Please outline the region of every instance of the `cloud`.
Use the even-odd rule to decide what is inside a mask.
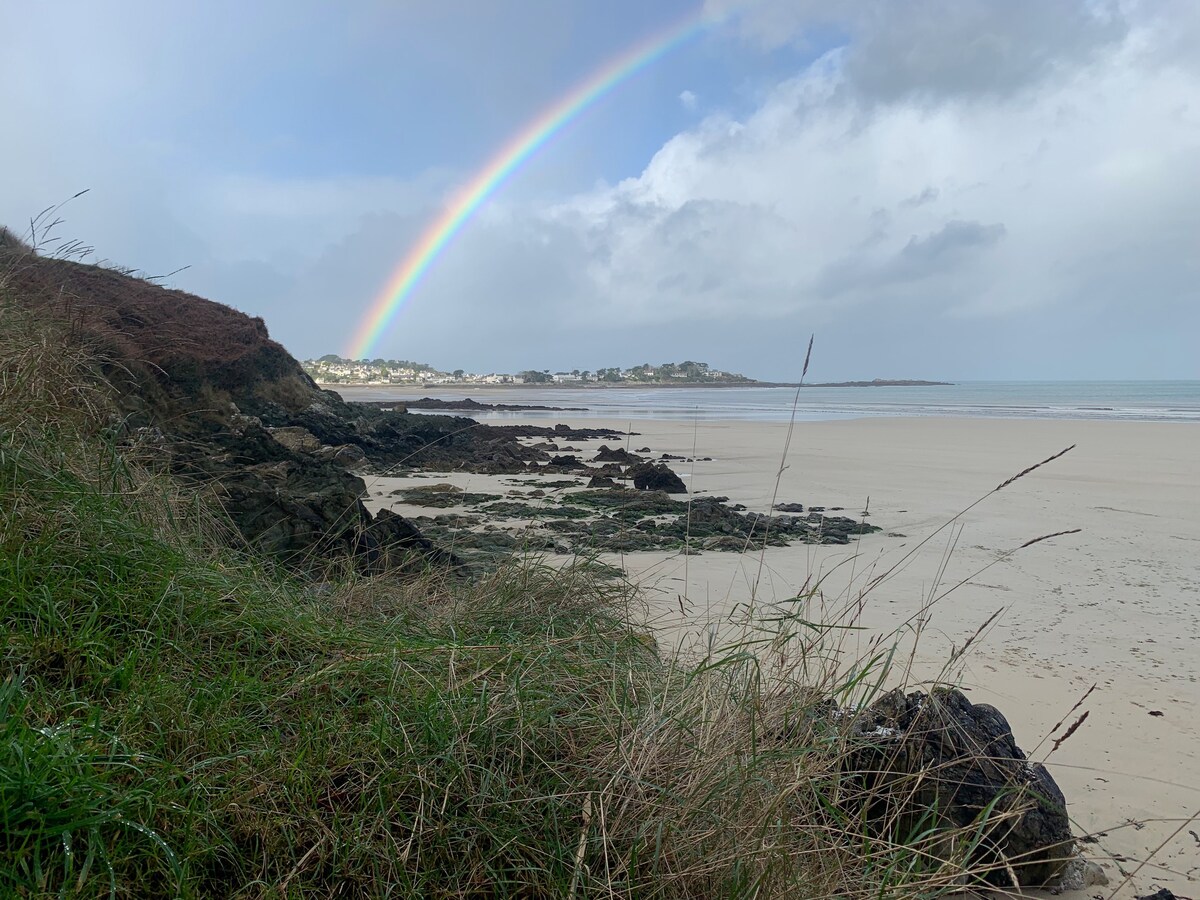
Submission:
[[[940,192],[935,187],[925,187],[919,194],[915,194],[901,201],[900,207],[904,209],[912,209],[934,201],[938,199]]]
[[[1200,332],[1200,168],[1200,6],[1189,1],[993,0],[753,0],[695,52],[720,53],[720,66],[663,71],[638,82],[645,120],[620,119],[629,92],[615,92],[604,104],[621,129],[612,145],[639,147],[635,163],[585,192],[531,191],[509,184],[459,234],[423,279],[377,351],[447,366],[592,368],[674,356],[700,358],[765,377],[793,377],[796,350],[815,329],[824,376],[1033,377],[1139,374],[1200,377],[1184,335]],[[128,1],[121,15],[96,12],[65,22],[36,10],[0,21],[0,101],[22,125],[0,143],[0,167],[12,174],[0,199],[0,220],[12,224],[85,186],[94,191],[69,209],[70,232],[98,245],[101,255],[158,273],[191,263],[173,282],[267,318],[273,333],[300,355],[340,350],[400,259],[530,98],[531,86],[553,84],[546,59],[525,61],[510,81],[503,56],[508,43],[474,32],[469,53],[454,52],[460,10],[376,6],[348,21],[282,5],[252,15],[228,42],[206,18]],[[419,59],[404,78],[447,71],[466,97],[495,81],[482,113],[461,102],[421,108],[426,92],[389,78],[395,59]],[[432,167],[399,158],[410,141],[431,140],[444,131]],[[563,142],[548,147],[525,171],[571,163]],[[377,34],[406,39],[405,52],[365,53]],[[62,45],[61,66],[45,68],[36,49],[51,37]],[[572,33],[568,8],[545,0],[557,33]],[[498,131],[454,132],[475,115],[496,117]],[[129,19],[151,22],[162,42],[127,27]]]
[[[980,253],[999,242],[1007,234],[1003,224],[984,225],[980,223],[952,220],[935,231],[919,237],[914,235],[894,255],[878,261],[868,252],[856,253],[824,268],[817,276],[815,286],[817,292],[826,299],[868,290],[878,293],[909,291],[912,283],[941,278],[944,282],[955,277]],[[920,288],[924,291],[937,291],[939,287],[926,284]]]
[[[745,38],[772,49],[791,43],[810,44],[823,35],[835,34],[845,42],[846,87],[860,97],[886,101],[913,95],[931,98],[1007,95],[1092,62],[1124,41],[1131,29],[1122,3],[1115,0],[1045,2],[1041,0],[914,0],[900,4],[885,0],[846,0],[835,4],[812,0],[708,0],[709,12],[733,16]]]
[[[1009,355],[991,348],[992,335],[1027,334],[1046,323],[1095,322],[1124,320],[1151,297],[1162,322],[1196,321],[1200,298],[1188,235],[1200,234],[1200,173],[1192,163],[1200,141],[1199,78],[1185,66],[1161,65],[1151,49],[1162,34],[1153,21],[1100,19],[1093,37],[1073,35],[1060,55],[1049,54],[1040,75],[1000,82],[943,85],[939,92],[863,92],[863,66],[844,47],[831,50],[798,75],[775,86],[745,116],[715,113],[666,142],[637,176],[537,209],[514,212],[551,223],[583,265],[560,312],[564,336],[579,327],[579,317],[665,335],[709,329],[712,334],[759,333],[756,372],[770,368],[776,337],[810,327],[844,333],[850,319],[881,323],[915,319],[931,334],[979,341],[980,352],[958,356],[932,342],[929,352],[992,377],[1031,375],[1012,370]],[[1147,349],[1141,363],[1158,371],[1195,371],[1183,353],[1162,359]],[[1050,23],[1041,12],[1027,12],[1031,20],[1004,33],[1016,36]],[[1077,347],[1079,372],[1090,364],[1086,347]],[[1070,15],[1094,15],[1095,4]]]
[[[939,267],[949,261],[960,259],[967,252],[992,245],[1004,237],[1006,230],[1003,224],[983,225],[977,222],[953,220],[936,231],[920,238],[913,236],[900,252],[900,259],[918,271]]]

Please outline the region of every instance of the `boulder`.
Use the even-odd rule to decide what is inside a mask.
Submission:
[[[967,865],[987,882],[1000,887],[1042,886],[1056,877],[1072,857],[1072,839],[1065,798],[1044,765],[1030,762],[1016,743],[1007,720],[994,706],[972,703],[957,689],[941,688],[930,693],[891,691],[855,717],[849,736],[848,770],[857,774],[869,819],[898,830],[897,839],[935,825],[978,830],[981,836]]]
[[[461,566],[461,562],[454,554],[437,547],[410,521],[386,509],[381,509],[359,534],[357,551],[370,571],[387,571],[413,565],[435,564],[456,567]]]
[[[303,453],[314,453],[322,447],[321,441],[305,428],[297,426],[286,426],[268,429],[272,436],[277,441],[290,450]]]
[[[627,473],[633,480],[634,486],[639,490],[663,491],[669,494],[674,493],[687,493],[687,487],[677,474],[664,465],[657,465],[650,463],[642,463],[629,469]]]
[[[586,486],[589,488],[616,488],[620,486],[610,477],[606,475],[593,475]]]
[[[607,463],[601,466],[594,466],[589,469],[591,473],[615,478],[623,475],[624,471],[623,467],[615,463]]]
[[[365,462],[366,458],[365,452],[358,446],[353,444],[348,444],[333,449],[332,457],[334,461],[341,465],[349,467],[357,466]]]
[[[422,416],[348,403],[332,391],[322,390],[280,344],[270,339],[265,323],[221,304],[102,267],[34,255],[5,271],[7,293],[19,307],[40,316],[61,316],[65,297],[70,299],[71,335],[96,359],[99,372],[109,381],[118,415],[128,438],[151,437],[166,470],[220,499],[240,536],[229,535],[299,564],[317,567],[364,544],[357,535],[373,521],[360,500],[366,486],[345,467],[392,473],[398,466],[516,474],[547,456],[523,445],[516,434],[455,416]]]
[[[611,449],[606,445],[602,445],[597,451],[594,460],[598,462],[613,463],[617,463],[623,465],[632,465],[641,461],[640,457],[630,453],[623,448]]]
[[[366,456],[362,448],[354,444],[348,444],[336,447],[323,445],[314,455],[323,460],[331,460],[345,467],[352,467],[357,466],[365,462]]]

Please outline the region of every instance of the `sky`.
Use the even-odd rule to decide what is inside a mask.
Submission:
[[[474,371],[569,370],[690,359],[769,380],[796,380],[810,333],[816,336],[810,378],[992,379],[1200,379],[1200,4],[1190,0],[712,0],[358,0],[354,3],[119,0],[34,4],[0,0],[0,221],[19,233],[39,211],[88,189],[61,209],[59,233],[96,248],[91,258],[169,277],[165,283],[264,317],[273,336],[300,358],[348,351],[353,334],[400,262],[455,195],[517,132],[599,68],[671,23],[703,17],[709,25],[587,107],[492,194],[430,267],[370,354]]]

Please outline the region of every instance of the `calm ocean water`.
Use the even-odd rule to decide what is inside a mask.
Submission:
[[[809,421],[880,416],[928,416],[1158,421],[1200,423],[1200,381],[1116,381],[1112,382],[970,382],[945,386],[905,387],[802,388],[796,418]],[[785,421],[790,416],[796,392],[794,388],[543,388],[527,387],[471,389],[466,388],[362,386],[338,389],[347,400],[415,399],[427,396],[448,399],[468,397],[486,403],[519,403],[586,408],[587,412],[571,412],[568,417],[647,419]],[[464,413],[481,420],[494,421],[564,418],[564,413],[522,412],[518,413]]]

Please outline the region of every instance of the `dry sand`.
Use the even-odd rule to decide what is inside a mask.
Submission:
[[[998,610],[1003,611],[951,675],[975,702],[990,702],[1005,713],[1021,746],[1042,760],[1053,743],[1046,738],[1092,684],[1098,686],[1072,719],[1087,709],[1089,717],[1046,761],[1068,799],[1078,833],[1106,833],[1090,850],[1104,863],[1112,885],[1088,890],[1106,896],[1174,831],[1184,826],[1117,896],[1134,898],[1166,886],[1181,896],[1200,896],[1200,822],[1185,823],[1200,807],[1200,428],[1188,424],[908,418],[797,423],[776,501],[846,508],[840,515],[858,515],[869,500],[870,521],[885,530],[849,546],[772,548],[760,556],[710,552],[695,556],[631,553],[618,561],[644,589],[660,644],[689,647],[706,628],[720,628],[737,604],[786,601],[822,575],[821,592],[829,608],[836,608],[875,575],[892,573],[868,593],[862,612],[863,636],[891,632],[916,615],[928,598],[940,596],[919,641],[914,679],[935,677],[949,655]],[[713,460],[673,464],[694,491],[720,495],[759,511],[770,509],[788,426],[728,421],[691,424],[638,420],[627,446]],[[1073,444],[1076,449],[992,495],[910,555],[912,549],[1009,476]],[[455,475],[454,482],[480,491],[496,482],[481,476]],[[1031,538],[1071,529],[1082,529],[1011,553]],[[631,423],[575,419],[566,423],[626,429]],[[389,478],[371,491],[395,486]]]

